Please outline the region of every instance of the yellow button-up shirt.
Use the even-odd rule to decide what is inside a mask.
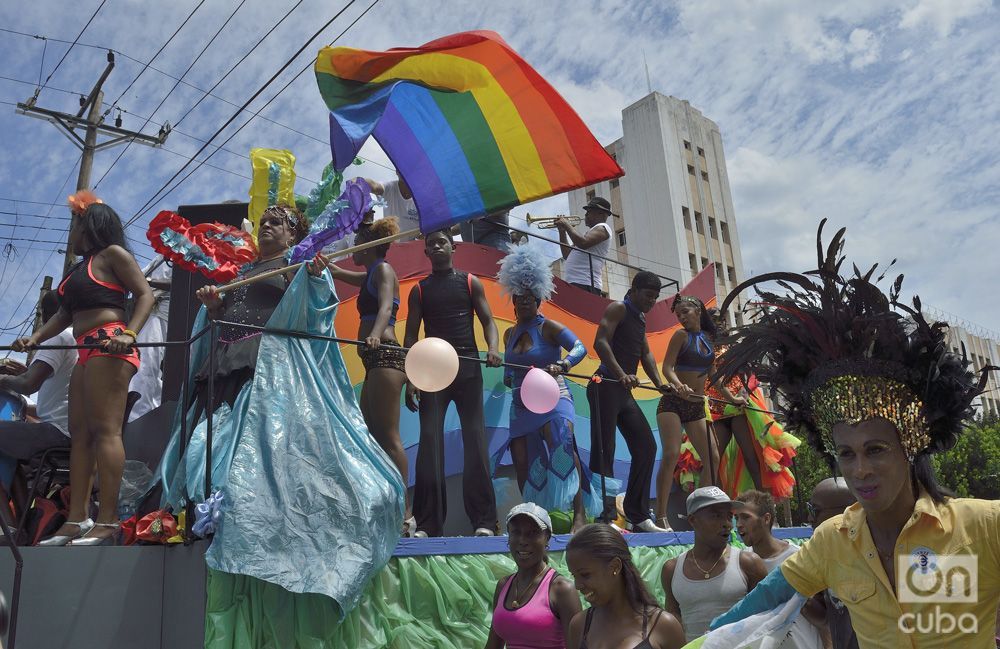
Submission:
[[[800,550],[781,564],[782,575],[798,593],[810,596],[828,588],[847,605],[860,646],[864,649],[993,649],[997,610],[1000,603],[1000,501],[954,498],[937,505],[922,488],[914,510],[899,536],[894,552],[897,592],[893,591],[866,522],[866,515],[860,504],[854,504],[843,513],[822,524]],[[958,554],[965,566],[974,560],[977,565],[975,592],[963,591],[960,580],[952,580],[957,589],[950,594],[942,588],[931,600],[913,603],[901,602],[906,576],[899,568],[901,558],[907,563],[921,555],[928,555],[927,563],[945,567],[953,565],[947,557]],[[971,602],[950,601],[960,595],[975,599]],[[917,594],[931,591],[918,584]]]

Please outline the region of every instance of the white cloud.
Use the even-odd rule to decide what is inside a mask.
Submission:
[[[936,30],[939,36],[946,36],[950,34],[958,22],[963,19],[978,15],[991,9],[992,5],[991,0],[919,0],[910,7],[904,11],[899,24],[901,28],[910,29],[927,25]]]
[[[1000,235],[994,209],[1000,198],[1000,157],[993,143],[1000,123],[1000,54],[995,46],[999,19],[988,1],[952,0],[910,2],[903,10],[892,0],[849,0],[833,3],[763,0],[664,4],[658,1],[524,0],[490,4],[441,0],[383,0],[341,42],[370,50],[421,43],[450,32],[486,28],[499,32],[564,95],[603,143],[621,136],[620,111],[646,94],[645,52],[654,89],[686,99],[720,125],[729,159],[729,175],[748,270],[805,269],[813,266],[815,227],[822,216],[848,226],[848,255],[866,263],[898,256],[909,288],[941,308],[1000,330],[1000,304],[983,298],[993,293],[991,278],[1000,275],[1000,260],[989,247]],[[299,177],[317,179],[328,158],[326,113],[308,71],[262,113],[309,136],[256,119],[209,161],[228,172],[204,166],[170,196],[155,203],[152,212],[184,203],[209,202],[246,195],[247,154],[251,146],[285,147],[296,152]],[[63,200],[59,187],[79,154],[52,126],[14,115],[11,106],[0,106],[0,128],[13,155],[0,159],[0,196],[44,201]],[[110,46],[147,61],[197,3],[181,0],[170,5],[136,2],[107,4],[80,42]],[[324,0],[308,0],[214,92],[239,105],[336,9]],[[293,4],[292,0],[250,0],[188,75],[202,89],[214,83]],[[133,146],[101,185],[100,192],[125,215],[132,215],[178,168],[183,160],[166,152]],[[0,23],[12,29],[71,40],[99,3],[79,2],[70,12],[57,0],[0,5]],[[234,8],[222,3],[207,3],[153,65],[178,76]],[[52,245],[35,245],[45,250],[8,262],[0,295],[0,327],[4,324],[38,270],[58,275],[57,254],[42,264]],[[0,76],[37,79],[41,42],[0,33]],[[104,51],[76,47],[52,80],[53,87],[85,92],[103,68]],[[135,115],[149,115],[174,82],[149,69],[121,101]],[[209,97],[183,122],[178,131],[206,139],[236,108]],[[176,122],[201,94],[181,85],[154,116]],[[123,91],[142,66],[121,57],[105,88],[109,103]],[[371,143],[361,153],[373,161],[351,171],[379,179],[392,177],[384,154]],[[565,212],[565,196],[516,209],[513,214]],[[77,98],[48,89],[41,94],[41,104],[69,111]],[[0,81],[0,99],[14,101],[29,97],[32,86]],[[175,131],[166,148],[191,156],[201,145]],[[308,61],[300,60],[251,107],[256,109]],[[44,70],[47,75],[67,46],[49,42]],[[360,2],[321,39],[327,42],[362,10]],[[94,171],[98,178],[118,153],[115,149],[98,155]],[[142,120],[126,114],[126,126],[138,129]],[[240,118],[218,142],[244,122]],[[15,322],[27,314],[22,303]]]

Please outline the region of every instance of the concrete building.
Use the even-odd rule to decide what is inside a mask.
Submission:
[[[605,148],[625,170],[625,177],[569,192],[569,205],[572,214],[582,214],[582,206],[594,195],[608,198],[616,215],[609,222],[615,234],[611,256],[625,262],[677,280],[682,286],[705,267],[714,264],[719,301],[745,277],[721,135],[718,126],[686,101],[653,92],[623,110],[622,116],[623,136]],[[609,263],[605,270],[605,285],[612,298],[619,299],[628,287],[632,273],[624,267]]]
[[[943,321],[948,323],[947,344],[956,354],[961,354],[963,346],[974,371],[979,372],[986,365],[1000,366],[1000,333],[991,331],[950,314],[924,305],[923,314],[927,322]],[[991,372],[988,378],[985,392],[973,402],[978,414],[984,416],[1000,417],[1000,382],[996,372]]]

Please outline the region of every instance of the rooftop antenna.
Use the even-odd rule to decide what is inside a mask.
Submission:
[[[647,89],[648,93],[652,93],[651,81],[648,66],[644,49],[643,48],[642,53],[644,66],[647,84]]]

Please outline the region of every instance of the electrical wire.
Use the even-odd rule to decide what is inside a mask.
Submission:
[[[180,25],[152,57],[145,63],[139,73],[129,84],[125,89],[111,105],[114,108],[118,103],[150,66],[153,60],[155,60],[178,34],[204,3],[206,0],[201,0],[188,15]]]
[[[70,52],[76,45],[80,38],[106,3],[108,0],[102,0],[101,3],[81,30],[52,71],[46,78],[44,83],[42,83],[39,89],[39,93],[46,85],[65,60]]]
[[[140,60],[114,48],[89,44],[79,43],[78,46],[99,49],[103,51],[111,50],[117,55],[141,65],[145,65],[151,70],[226,104],[235,107],[239,107],[237,103],[175,76],[148,63]],[[321,144],[328,145],[328,141],[263,115],[258,115],[259,118],[271,124]],[[50,40],[61,43],[70,43],[67,41],[18,31],[4,28],[0,28],[0,32],[4,32],[42,40]],[[358,156],[364,162],[395,172],[393,167],[372,159]],[[120,111],[142,118],[141,116],[116,106]],[[62,90],[69,94],[79,95],[84,93]],[[49,89],[56,89],[50,86]]]
[[[276,80],[314,40],[355,3],[358,0],[349,0],[346,6],[339,11],[317,31],[248,99],[242,105],[209,139],[195,154],[194,158],[201,154],[209,145],[218,136],[231,124],[238,118],[240,114]],[[130,219],[129,224],[133,223],[144,215],[157,200],[161,200],[176,189],[214,153],[214,151],[203,160],[185,177],[161,196],[159,195],[169,188],[171,183],[190,165],[190,161],[186,163],[147,201],[136,215]],[[298,74],[266,103],[260,110],[266,108],[276,97],[313,64],[315,56],[309,65]],[[347,29],[349,29],[373,7],[377,4],[379,0],[375,0]],[[228,143],[242,127],[222,144]],[[242,126],[249,123],[252,117]],[[344,30],[341,36],[348,31]]]
[[[247,0],[242,0],[196,56],[181,75],[182,80],[197,63],[212,44],[244,5]],[[92,189],[96,190],[104,179],[121,159],[129,149],[134,141],[134,139],[129,139],[124,148],[121,148],[116,158],[93,186]],[[179,78],[160,101],[138,130],[140,132],[147,126],[152,118],[163,105],[181,82]],[[105,111],[106,116],[117,104],[117,102]],[[200,3],[195,11],[202,5]],[[162,52],[163,48],[159,50]]]
[[[261,43],[265,40],[302,4],[304,0],[300,0],[295,4],[241,57],[210,89],[203,91],[203,96],[180,117],[174,124],[175,127],[180,125],[188,116],[194,110],[212,93],[226,78],[254,52]]]

